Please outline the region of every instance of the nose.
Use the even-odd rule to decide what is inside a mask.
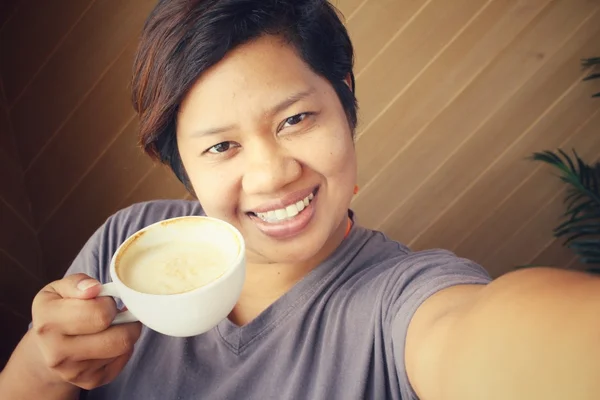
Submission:
[[[284,149],[276,143],[269,140],[258,140],[250,145],[245,146],[245,171],[243,172],[242,185],[244,191],[248,194],[271,194],[277,192],[289,184],[300,178],[302,171],[302,164],[292,156]]]

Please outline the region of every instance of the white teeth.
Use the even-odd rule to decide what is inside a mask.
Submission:
[[[285,208],[285,212],[286,211],[288,217],[292,217],[296,216],[299,212],[299,211],[295,204],[293,204]]]
[[[275,210],[276,217],[279,221],[280,220],[286,219],[287,215],[287,213],[285,209],[277,209],[278,210]]]
[[[306,197],[302,200],[281,209],[273,210],[263,213],[256,213],[257,216],[264,221],[272,223],[281,221],[295,217],[309,205],[311,200],[315,197],[312,193]]]

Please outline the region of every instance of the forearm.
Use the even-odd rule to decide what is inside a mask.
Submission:
[[[440,399],[459,400],[494,399],[529,400],[574,399],[583,400],[600,398],[600,279],[585,274],[554,269],[532,269],[512,273],[498,279],[480,291],[475,301],[464,310],[457,319],[444,348],[441,376]]]
[[[79,398],[80,389],[72,385],[64,383],[56,383],[52,382],[42,373],[35,367],[36,363],[36,351],[32,348],[33,344],[30,339],[29,334],[26,334],[13,353],[5,368],[0,374],[0,399],[23,400],[37,400],[42,398],[45,400],[74,400]]]

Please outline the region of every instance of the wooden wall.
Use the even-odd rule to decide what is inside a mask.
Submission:
[[[25,331],[30,319],[30,307],[32,298],[41,287],[45,277],[40,258],[40,251],[32,218],[31,208],[25,189],[22,170],[8,114],[8,108],[2,81],[0,80],[0,273],[0,369],[2,368],[14,345]],[[13,5],[6,2],[0,6],[0,26],[11,14]]]
[[[0,362],[11,351],[30,319],[31,299],[42,284],[61,277],[73,258],[91,234],[110,214],[134,202],[157,198],[181,198],[186,191],[166,170],[154,166],[136,147],[136,123],[129,99],[129,85],[133,53],[139,31],[154,1],[92,0],[24,0],[8,13],[0,9],[3,16],[0,34],[0,71],[4,82],[1,124],[0,168],[2,180],[0,188],[0,266],[5,276],[0,285],[0,326],[7,327],[0,332]],[[44,264],[37,262],[40,247]],[[9,135],[9,116],[14,136]]]
[[[589,97],[600,88],[598,82],[581,83],[580,57],[600,55],[600,0],[337,0],[356,47],[357,91],[361,109],[357,140],[360,192],[352,204],[362,224],[381,230],[415,248],[444,247],[482,263],[495,277],[518,265],[532,262],[563,266],[574,263],[573,255],[552,238],[551,231],[561,211],[564,188],[548,169],[524,159],[534,150],[575,147],[590,162],[600,156],[600,102]],[[136,121],[129,102],[129,81],[136,40],[144,20],[156,0],[19,0],[3,22],[0,32],[0,71],[4,82],[1,126],[13,127],[14,144],[7,128],[2,128],[2,170],[0,215],[10,220],[18,237],[0,233],[1,268],[10,268],[11,280],[24,287],[22,294],[11,296],[14,306],[2,306],[7,300],[0,297],[0,318],[26,318],[32,289],[42,281],[59,278],[88,237],[113,212],[134,202],[155,198],[182,198],[187,193],[166,169],[152,165],[136,147]],[[22,250],[34,248],[37,236],[44,264],[36,264],[37,253]]]
[[[6,93],[20,157],[23,163],[25,184],[32,203],[33,217],[49,278],[60,278],[76,253],[88,237],[110,214],[134,201],[157,197],[181,197],[185,193],[182,187],[161,170],[152,167],[151,162],[136,148],[136,121],[129,99],[129,84],[137,36],[147,15],[155,3],[150,0],[55,0],[51,2],[31,0],[21,5],[2,31],[0,53],[2,71],[6,79]]]
[[[552,238],[551,230],[562,211],[564,188],[549,170],[524,159],[536,150],[576,147],[584,159],[592,161],[600,157],[600,101],[589,99],[600,83],[581,83],[584,73],[578,64],[581,58],[600,54],[600,0],[389,0],[339,1],[357,49],[356,75],[361,111],[361,126],[358,133],[359,179],[361,190],[353,206],[364,224],[383,231],[416,249],[442,246],[480,262],[495,276],[522,264],[539,263],[563,266],[574,262],[571,254]]]

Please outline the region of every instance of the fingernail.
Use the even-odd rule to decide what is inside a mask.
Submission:
[[[77,289],[81,291],[86,291],[86,290],[99,284],[99,282],[93,279],[86,279],[82,281],[77,285]]]

